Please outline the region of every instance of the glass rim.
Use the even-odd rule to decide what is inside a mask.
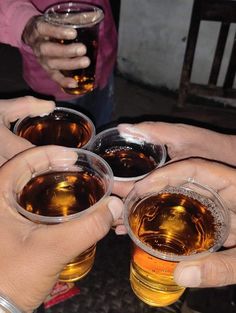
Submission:
[[[135,143],[144,142],[151,145],[155,147],[160,147],[162,154],[162,156],[159,162],[152,171],[144,174],[142,175],[130,177],[123,177],[115,176],[114,174],[114,180],[123,182],[134,181],[140,180],[148,175],[153,171],[162,166],[163,166],[166,160],[167,156],[167,151],[164,144],[163,145],[160,141],[157,143],[152,143],[147,141],[145,137],[134,135],[127,133],[127,137],[124,131],[121,135],[118,128],[119,127],[111,127],[100,132],[93,137],[88,147],[89,150],[94,152],[94,147],[95,143],[108,133],[117,132],[121,138],[128,139],[136,139]]]
[[[81,147],[84,149],[88,147],[95,136],[96,134],[96,129],[94,124],[90,118],[86,115],[83,113],[73,109],[65,107],[55,107],[53,111],[46,114],[34,116],[29,116],[29,115],[22,118],[18,119],[13,128],[13,132],[15,135],[19,135],[17,134],[18,128],[22,125],[20,124],[26,120],[36,118],[42,118],[51,114],[56,111],[63,111],[71,113],[81,117],[86,121],[88,122],[91,128],[91,136],[87,143]],[[79,148],[74,148],[77,149],[81,149]]]
[[[108,177],[110,181],[107,189],[102,197],[95,203],[91,206],[84,210],[80,212],[72,214],[65,216],[49,216],[41,215],[29,212],[20,205],[17,201],[17,193],[14,193],[13,198],[14,205],[17,211],[30,221],[34,222],[38,222],[44,224],[56,224],[72,220],[78,218],[83,215],[92,211],[94,207],[98,204],[105,198],[111,194],[113,188],[114,180],[114,176],[112,171],[108,163],[102,158],[98,155],[90,151],[83,149],[74,148],[70,148],[64,147],[70,151],[74,151],[85,156],[91,157],[95,159],[101,163],[105,168],[107,172],[105,175]],[[46,173],[54,169],[53,165],[51,167],[44,170],[38,172],[34,172],[30,179],[28,180],[22,188],[34,177],[36,177],[41,174]],[[61,168],[59,169],[65,168],[65,173],[68,168],[68,172],[70,167],[61,165],[63,166],[58,166],[54,168]],[[77,167],[76,163],[75,165],[70,165]],[[80,167],[78,164],[78,168]],[[95,171],[94,169],[93,167],[93,171]]]
[[[202,188],[203,188],[213,194],[216,198],[220,205],[224,214],[224,221],[226,226],[229,227],[224,227],[223,233],[220,237],[220,241],[213,244],[208,250],[188,255],[180,255],[162,252],[154,249],[142,242],[134,233],[131,228],[129,224],[129,203],[131,199],[132,199],[136,192],[134,186],[126,197],[124,203],[124,224],[126,229],[129,236],[132,240],[134,244],[135,244],[144,251],[149,254],[157,258],[164,260],[173,262],[177,262],[187,260],[198,259],[196,258],[202,257],[216,251],[220,248],[227,238],[229,234],[230,216],[228,208],[219,194],[215,190],[208,186],[200,183],[191,178],[185,179],[185,183],[190,183]],[[144,198],[161,193],[162,188],[159,192],[147,192],[142,194],[142,198],[137,202],[135,206]],[[180,186],[183,188],[188,189],[182,186]]]
[[[104,18],[104,13],[102,9],[98,6],[90,4],[85,3],[73,2],[64,2],[60,3],[54,4],[47,8],[43,15],[45,21],[53,25],[65,27],[80,28],[93,26],[101,22]],[[63,8],[74,8],[79,7],[84,9],[88,9],[94,12],[99,13],[99,15],[96,20],[95,20],[91,22],[85,23],[81,25],[77,24],[63,24],[57,19],[50,16],[50,14],[55,13],[55,9],[60,7]]]

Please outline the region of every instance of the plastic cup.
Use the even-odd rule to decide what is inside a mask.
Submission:
[[[110,194],[112,190],[113,180],[113,174],[108,164],[101,158],[97,155],[89,151],[81,149],[66,149],[58,155],[53,156],[52,162],[43,168],[41,167],[40,171],[35,172],[30,175],[22,175],[18,177],[15,184],[20,186],[15,196],[15,205],[19,213],[28,219],[36,223],[47,224],[56,224],[79,218],[93,209],[95,205]],[[95,257],[96,245],[94,245],[88,249],[69,263],[60,274],[59,280],[68,282],[77,281],[86,275],[91,269],[93,265]]]
[[[81,95],[92,91],[95,86],[95,79],[97,58],[99,42],[99,26],[104,17],[102,9],[96,6],[77,2],[67,2],[53,5],[47,9],[44,15],[45,21],[53,25],[74,28],[77,32],[76,38],[72,40],[57,40],[60,43],[66,45],[76,43],[83,43],[87,48],[86,56],[88,56],[90,60],[90,64],[87,68],[70,70],[62,70],[63,75],[74,78],[78,84],[78,87],[74,88],[62,88],[67,93],[75,95]],[[57,41],[54,37],[51,41]]]
[[[105,130],[97,134],[93,139],[88,147],[88,149],[104,158],[113,170],[114,179],[118,181],[123,181],[138,180],[143,178],[153,170],[164,165],[166,158],[166,149],[162,143],[155,144],[148,142],[145,137],[128,134],[130,133],[120,133],[117,127],[113,127]]]
[[[18,120],[14,127],[13,132],[17,135],[26,139],[36,146],[49,145],[51,144],[64,146],[74,148],[86,148],[95,135],[95,127],[92,121],[84,114],[75,110],[67,108],[61,107],[56,107],[54,111],[47,115],[32,117],[29,116]]]
[[[150,185],[142,186],[142,190],[137,188],[132,190],[127,197],[125,201],[125,205],[124,222],[129,235],[132,240],[132,252],[130,268],[130,278],[131,286],[135,294],[144,302],[152,306],[160,307],[169,305],[177,301],[184,292],[185,288],[176,284],[174,280],[174,270],[179,261],[186,260],[192,260],[213,252],[219,249],[227,238],[229,231],[229,212],[220,196],[212,189],[197,182],[191,179],[186,180],[179,178],[172,178],[162,177]]]

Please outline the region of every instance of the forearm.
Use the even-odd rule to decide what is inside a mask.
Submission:
[[[214,132],[210,132],[208,136],[202,136],[202,152],[200,147],[199,156],[201,156],[207,158],[225,163],[232,165],[236,165],[236,136],[231,135],[227,135]]]
[[[196,157],[200,157],[213,160],[218,161],[232,165],[236,165],[236,136],[221,133],[207,129],[202,128],[188,125],[180,124],[167,124],[169,131],[167,134],[169,137],[169,144],[170,148],[174,151],[173,157],[178,159],[181,158]]]
[[[24,0],[20,1],[10,0],[0,1],[0,42],[4,43],[9,44],[16,47],[21,47],[22,43],[21,37],[25,26],[28,21],[31,17],[35,15],[39,15],[40,13],[33,5],[30,1]]]
[[[30,310],[24,311],[15,304],[17,303],[15,303],[6,296],[4,294],[4,296],[0,294],[0,313],[31,313],[34,311]]]
[[[236,164],[236,136],[234,135],[224,135],[224,137],[222,140],[222,144],[219,145],[219,148],[218,155],[222,155],[222,161],[235,166]]]

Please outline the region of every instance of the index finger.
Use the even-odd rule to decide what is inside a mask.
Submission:
[[[212,161],[205,160],[199,159],[189,159],[166,165],[163,167],[156,170],[151,174],[135,184],[135,188],[141,192],[146,191],[150,192],[156,190],[156,184],[160,181],[163,176],[168,178],[167,184],[168,182],[172,184],[176,177],[180,177],[183,181],[190,178],[204,185],[208,186],[218,192],[221,197],[225,200],[229,208],[235,209],[236,201],[233,196],[236,192],[235,169],[223,164]]]
[[[38,29],[42,35],[47,36],[54,38],[63,39],[66,37],[62,36],[68,35],[66,38],[67,39],[69,35],[70,37],[69,39],[74,39],[77,34],[76,27],[85,25],[92,24],[99,21],[103,16],[100,9],[99,11],[84,12],[80,10],[76,10],[73,6],[67,9],[66,7],[64,11],[62,5],[62,11],[56,6],[58,8],[49,8],[45,13],[43,17],[46,24],[42,22],[38,24]],[[72,36],[73,33],[73,38]]]
[[[41,100],[31,96],[26,96],[24,97],[7,100],[0,100],[0,122],[2,121],[3,122],[5,126],[9,127],[10,123],[15,121],[20,118],[22,118],[28,116],[37,116],[43,114],[48,114],[53,111],[55,107],[55,103],[52,101]],[[7,106],[6,104],[7,101]]]
[[[72,40],[76,38],[77,34],[76,30],[74,28],[70,27],[65,27],[57,25],[54,25],[47,22],[42,19],[41,19],[37,21],[37,29],[39,33],[42,37],[46,37],[58,39],[65,39]]]

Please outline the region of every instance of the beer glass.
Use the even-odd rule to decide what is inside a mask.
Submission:
[[[99,25],[104,17],[104,13],[99,7],[83,3],[75,2],[68,2],[66,3],[62,3],[56,4],[48,8],[44,14],[45,21],[54,25],[73,28],[77,31],[77,37],[72,40],[60,40],[60,44],[82,43],[86,46],[87,50],[86,54],[90,60],[90,64],[87,68],[71,70],[62,70],[63,75],[74,78],[78,82],[78,87],[74,88],[62,88],[67,93],[75,95],[80,95],[85,94],[93,90],[95,85],[95,77],[97,56],[99,41]],[[51,39],[55,41],[57,39]]]
[[[44,168],[40,165],[40,171],[31,174],[31,176],[23,174],[18,178],[16,185],[20,185],[19,191],[15,194],[15,205],[19,213],[28,219],[36,223],[49,224],[56,224],[79,218],[93,209],[94,205],[103,199],[111,193],[113,182],[113,177],[112,172],[108,164],[101,158],[97,155],[87,150],[67,148],[66,150],[61,151],[59,155],[55,154],[53,157],[53,161]],[[77,281],[86,275],[91,269],[93,265],[95,256],[96,244],[88,249],[68,264],[60,274],[59,279],[61,281],[68,282]]]
[[[163,144],[159,143],[153,144],[149,142],[145,138],[140,135],[132,135],[129,133],[120,133],[117,127],[113,127],[105,130],[99,133],[93,138],[88,146],[88,149],[99,155],[104,159],[105,159],[112,169],[114,175],[114,179],[118,181],[122,181],[139,180],[156,168],[161,166],[165,163],[166,157],[166,150]]]
[[[156,182],[152,182],[152,185],[142,186],[142,190],[137,186],[130,192],[125,201],[125,205],[124,222],[129,235],[132,240],[132,254],[130,268],[130,278],[131,286],[135,294],[144,302],[152,306],[160,307],[169,305],[177,301],[184,292],[185,288],[176,284],[173,277],[174,270],[179,261],[186,260],[192,260],[195,258],[206,255],[219,249],[226,239],[229,232],[229,212],[219,195],[212,189],[197,182],[192,179],[188,179],[161,177]]]
[[[61,107],[56,107],[53,112],[47,115],[41,116],[31,117],[29,116],[18,120],[14,127],[13,132],[17,135],[22,137],[26,139],[36,146],[49,145],[51,144],[64,146],[74,148],[85,148],[89,144],[91,140],[95,135],[95,127],[93,123],[87,116],[82,113],[72,109]]]

